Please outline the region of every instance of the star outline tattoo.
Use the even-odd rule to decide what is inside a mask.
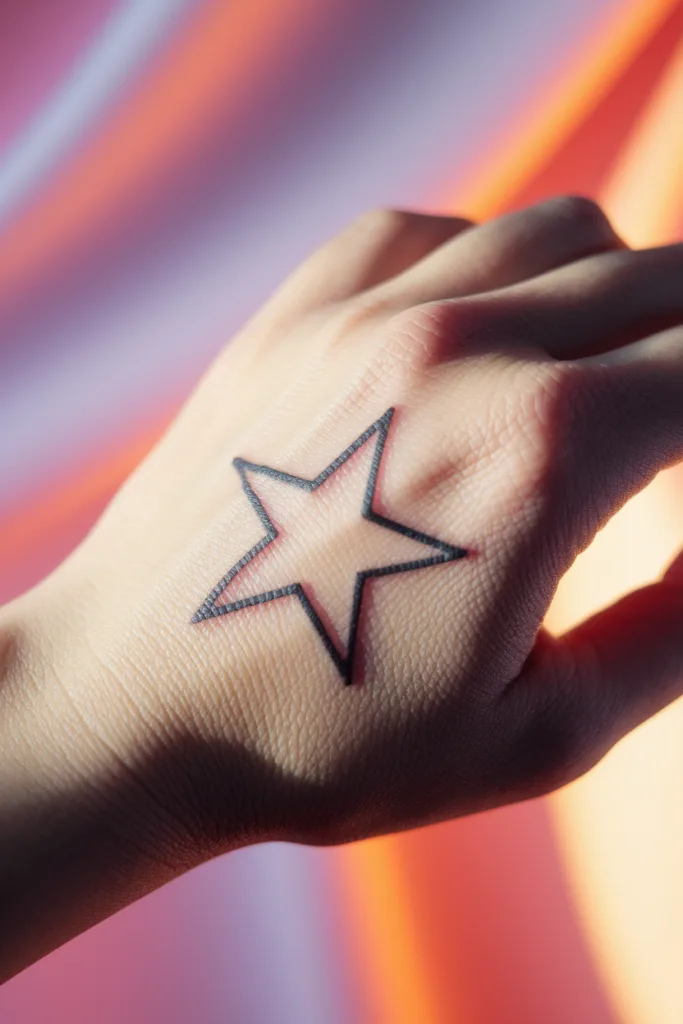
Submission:
[[[380,466],[391,422],[395,409],[391,407],[312,480],[237,457],[233,459],[233,464],[240,476],[244,492],[266,531],[265,535],[236,562],[213,588],[191,618],[191,623],[195,624],[289,596],[296,596],[346,685],[353,683],[353,667],[364,587],[367,580],[447,563],[466,557],[470,552],[466,549],[446,542],[382,515],[374,510],[373,506]],[[357,571],[353,593],[349,634],[346,655],[340,653],[301,583],[295,583],[220,605],[215,604],[233,579],[255,558],[280,535],[248,478],[247,472],[268,476],[281,482],[312,493],[376,434],[378,435],[361,507],[361,516],[380,526],[436,549],[439,553],[425,558]]]

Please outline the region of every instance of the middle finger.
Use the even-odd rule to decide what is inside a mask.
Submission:
[[[598,206],[584,197],[559,197],[501,217],[457,235],[381,286],[381,292],[389,302],[403,308],[445,298],[453,298],[502,288],[525,280],[593,254],[623,248],[623,244]]]

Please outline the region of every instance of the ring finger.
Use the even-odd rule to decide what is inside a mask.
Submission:
[[[650,250],[611,252],[581,260],[566,267],[492,294],[476,296],[459,304],[458,317],[461,334],[489,347],[493,345],[510,349],[517,344],[542,349],[553,358],[575,360],[615,350],[622,346],[683,323],[683,244],[678,244]]]

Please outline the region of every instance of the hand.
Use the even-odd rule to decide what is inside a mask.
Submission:
[[[242,843],[272,839],[329,844],[411,827],[541,794],[585,772],[625,733],[679,695],[683,687],[683,572],[677,571],[556,639],[541,624],[559,579],[613,513],[683,451],[683,246],[631,253],[592,202],[557,199],[475,228],[462,220],[383,212],[364,217],[306,261],[221,355],[160,444],[126,484],[89,538],[57,573],[24,599],[20,609],[28,630],[49,638],[51,673],[84,724],[110,791],[136,795],[154,814],[121,813],[137,842],[179,869]],[[356,572],[429,560],[434,563],[366,580],[353,647],[352,612]],[[313,481],[330,465],[335,470],[308,490],[291,477]],[[379,469],[369,519],[368,488],[374,466]],[[302,587],[268,601],[258,598],[297,583]]]

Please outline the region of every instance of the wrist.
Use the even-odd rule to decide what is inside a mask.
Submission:
[[[131,750],[114,736],[123,734],[123,724],[104,691],[99,695],[102,707],[96,728],[89,720],[88,705],[95,697],[85,682],[90,668],[81,650],[73,645],[67,628],[62,642],[41,622],[39,594],[32,593],[0,610],[0,889],[0,978],[7,978],[93,924],[179,874],[202,857],[182,843],[170,817],[143,784],[129,758]],[[110,734],[99,728],[109,712]]]

